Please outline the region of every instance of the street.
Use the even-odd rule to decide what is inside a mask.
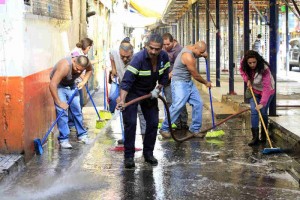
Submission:
[[[44,154],[33,158],[23,171],[1,183],[0,194],[2,199],[129,199],[256,199],[300,199],[300,192],[299,185],[286,170],[291,162],[291,158],[285,154],[263,155],[260,151],[265,147],[261,145],[253,148],[247,145],[250,138],[249,120],[240,118],[232,119],[217,129],[225,131],[225,136],[219,139],[203,139],[195,138],[180,144],[172,140],[162,140],[159,134],[154,153],[159,162],[158,166],[153,167],[143,161],[142,151],[137,151],[135,155],[136,168],[132,169],[125,169],[123,165],[123,152],[111,151],[117,145],[116,140],[121,137],[117,114],[102,130],[95,129],[96,114],[90,103],[83,109],[85,122],[89,127],[91,141],[90,145],[77,144],[74,132],[72,135],[71,142],[73,146],[72,150],[60,150],[56,139],[50,138],[48,146],[44,146]],[[204,108],[203,117],[203,128],[211,126],[210,111]],[[136,147],[142,148],[142,138],[139,133],[136,137]],[[162,111],[159,118],[163,116]]]

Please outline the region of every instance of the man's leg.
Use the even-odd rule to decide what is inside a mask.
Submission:
[[[192,83],[194,82],[190,82],[190,88],[191,88],[190,92],[190,96],[188,101],[189,103],[192,107],[192,123],[189,129],[191,133],[199,133],[200,130],[202,125],[202,118],[203,102],[200,95],[198,90],[194,84]]]
[[[85,137],[86,137],[87,133],[87,131],[84,127],[83,124],[83,120],[81,108],[80,103],[79,94],[77,93],[74,98],[69,107],[69,108],[72,113],[75,126],[75,127],[77,131],[77,135],[78,139]],[[76,89],[73,89],[68,92],[68,99],[71,97],[75,90]]]
[[[138,103],[127,106],[123,112],[124,132],[124,149],[125,147],[124,156],[125,158],[134,157],[135,149],[135,139],[136,133],[137,113],[137,107]],[[127,102],[131,100],[135,98],[130,98],[132,99],[126,99],[126,103]]]
[[[63,148],[72,148],[72,147],[69,143],[69,134],[70,132],[68,124],[68,114],[66,110],[64,110],[58,106],[56,105],[55,104],[56,112],[56,117],[62,112],[63,112],[62,116],[58,119],[57,123],[58,131],[59,129],[59,134],[58,138],[59,142]],[[67,102],[67,94],[69,89],[67,89],[64,87],[58,87],[58,96],[61,101],[66,102]],[[66,144],[65,146],[63,145]]]
[[[157,165],[157,161],[153,156],[153,152],[156,140],[157,133],[158,115],[158,103],[157,99],[153,99],[151,100],[149,99],[140,103],[142,111],[144,115],[146,122],[146,128],[143,151],[143,154],[146,162],[148,162],[153,165]]]
[[[172,97],[173,101],[171,106],[170,107],[170,112],[171,124],[173,124],[179,116],[181,112],[189,97],[189,93],[188,84],[190,82],[180,81],[173,81],[171,85],[172,89]],[[170,131],[169,128],[169,126],[167,118],[166,117],[164,121],[162,124],[161,131]]]

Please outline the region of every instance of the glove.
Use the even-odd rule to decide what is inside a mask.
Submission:
[[[158,98],[158,96],[160,92],[160,90],[155,88],[155,89],[152,90],[151,93],[152,96],[151,99],[156,98]]]

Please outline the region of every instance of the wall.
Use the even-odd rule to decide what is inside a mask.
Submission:
[[[32,14],[30,6],[25,6],[23,1],[16,1],[10,0],[0,5],[0,152],[5,153],[25,153],[26,161],[34,155],[33,139],[43,137],[53,121],[55,120],[55,115],[53,101],[48,88],[49,84],[49,74],[53,66],[57,61],[65,56],[75,45],[79,40],[80,30],[79,26],[80,22],[80,1],[73,1],[73,20],[67,20],[57,19],[50,17]],[[86,27],[86,22],[82,22],[81,27]],[[85,33],[82,30],[81,34]]]

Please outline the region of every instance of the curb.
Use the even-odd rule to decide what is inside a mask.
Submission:
[[[0,181],[6,180],[5,179],[9,176],[10,176],[19,172],[24,168],[25,168],[25,161],[23,155],[17,154],[10,154],[6,155],[0,154]]]

